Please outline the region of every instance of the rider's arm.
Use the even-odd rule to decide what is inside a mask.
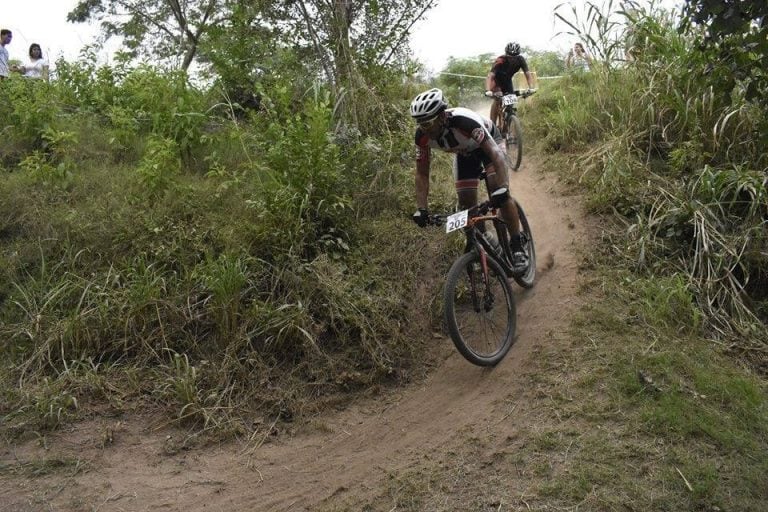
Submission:
[[[430,166],[430,147],[417,146],[416,170],[415,175],[415,187],[417,208],[422,208],[426,209],[428,206],[429,180]]]
[[[533,89],[532,82],[532,77],[528,67],[526,59],[523,57],[521,60],[521,68],[523,72],[529,89]]]
[[[532,82],[532,76],[530,72],[529,71],[525,71],[524,73],[527,83],[529,89],[533,89]]]
[[[487,75],[486,80],[486,90],[490,91],[494,91],[495,90],[497,86],[495,78],[495,73],[492,69]]]

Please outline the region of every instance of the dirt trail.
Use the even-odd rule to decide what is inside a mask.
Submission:
[[[481,369],[466,362],[453,348],[448,338],[433,340],[446,356],[425,382],[377,400],[361,400],[347,409],[318,420],[310,431],[291,436],[276,436],[254,450],[235,443],[189,452],[173,450],[173,440],[141,423],[140,419],[128,420],[114,432],[114,443],[101,449],[99,431],[82,431],[85,426],[56,441],[46,456],[82,457],[89,462],[84,471],[77,468],[53,479],[0,477],[0,510],[96,510],[103,511],[178,510],[193,511],[212,510],[309,511],[334,502],[355,503],[362,497],[376,498],[387,484],[388,476],[399,474],[425,458],[436,457],[464,444],[472,433],[502,429],[510,435],[525,427],[525,420],[516,409],[525,386],[520,374],[538,346],[555,343],[565,328],[576,300],[577,259],[575,246],[581,238],[582,213],[577,198],[558,195],[552,177],[543,177],[530,161],[511,177],[511,191],[526,208],[536,241],[539,273],[536,286],[528,291],[517,289],[519,338],[504,361],[494,369]],[[13,447],[1,454],[0,459],[9,464],[15,455]],[[257,439],[248,446],[256,446],[261,440]]]

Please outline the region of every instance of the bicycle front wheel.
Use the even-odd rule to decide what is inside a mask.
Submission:
[[[507,120],[507,131],[506,136],[507,154],[512,170],[517,171],[521,164],[523,143],[522,130],[519,118],[515,115],[510,115]]]
[[[444,292],[445,316],[449,332],[454,344],[460,353],[471,363],[481,366],[494,366],[503,359],[515,341],[516,323],[516,309],[512,288],[500,264],[491,257],[487,257],[487,269],[483,269],[480,256],[476,250],[461,256],[453,265],[448,273]]]

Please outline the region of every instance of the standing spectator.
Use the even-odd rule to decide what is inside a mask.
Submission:
[[[38,79],[43,79],[48,80],[48,76],[49,66],[48,62],[44,59],[40,45],[36,43],[30,44],[29,53],[29,61],[24,65],[19,67],[18,71],[22,73],[24,77]]]
[[[576,69],[583,71],[589,71],[592,60],[591,56],[585,50],[581,42],[576,42],[566,58],[566,67]]]
[[[8,77],[10,73],[9,60],[9,53],[5,47],[12,41],[12,32],[7,29],[2,29],[0,32],[0,81]]]

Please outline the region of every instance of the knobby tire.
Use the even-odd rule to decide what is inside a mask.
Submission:
[[[506,131],[505,135],[507,151],[510,166],[513,171],[517,171],[520,167],[522,159],[523,147],[523,141],[521,124],[519,118],[515,115],[510,115],[506,120]]]
[[[501,265],[488,255],[488,282],[483,284],[480,254],[475,250],[463,255],[455,261],[448,273],[444,292],[445,318],[451,338],[458,351],[470,362],[479,366],[494,366],[504,358],[514,343],[516,330],[516,308],[512,288]],[[472,281],[475,285],[475,294],[472,293]]]

